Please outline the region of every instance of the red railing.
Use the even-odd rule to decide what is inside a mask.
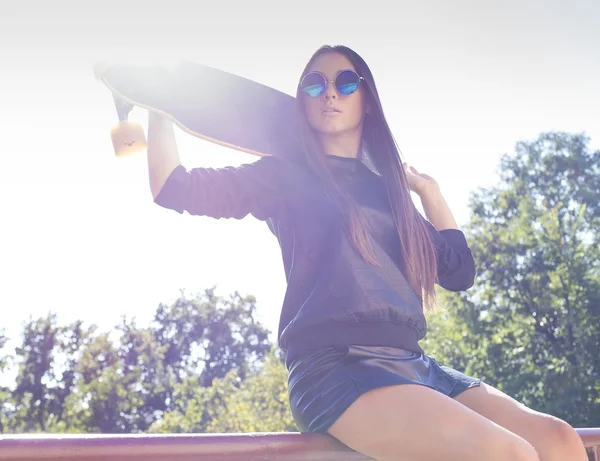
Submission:
[[[367,458],[349,449],[330,436],[304,433],[255,433],[253,434],[227,434],[111,435],[20,435],[0,436],[0,461],[122,461],[268,461],[367,461]],[[597,461],[596,455],[600,448],[600,428],[577,429],[588,450],[590,460]]]

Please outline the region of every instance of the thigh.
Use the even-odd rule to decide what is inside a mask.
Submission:
[[[537,456],[532,446],[520,437],[454,400],[425,386],[408,384],[383,387],[367,392],[357,399],[328,430],[331,435],[354,450],[380,461],[412,460],[417,461],[439,460],[458,461],[480,460],[497,461],[503,460],[537,461]]]
[[[479,387],[469,389],[455,397],[457,401],[479,414],[525,439],[536,448],[542,461],[557,459],[569,459],[574,460],[585,459],[585,450],[581,441],[575,430],[565,422],[553,416],[531,409],[497,389],[487,384],[483,384]]]

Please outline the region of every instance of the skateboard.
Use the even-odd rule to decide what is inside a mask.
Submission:
[[[111,129],[111,136],[116,156],[131,156],[147,147],[146,138],[142,126],[127,119],[135,106],[164,115],[186,132],[199,138],[240,151],[259,156],[297,156],[301,145],[296,127],[296,98],[270,87],[238,75],[197,63],[181,61],[172,66],[97,63],[94,67],[95,77],[111,91],[119,122]]]

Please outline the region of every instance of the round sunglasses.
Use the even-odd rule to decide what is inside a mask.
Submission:
[[[351,94],[357,91],[360,83],[364,78],[360,76],[355,72],[351,70],[341,70],[333,81],[329,81],[322,73],[315,71],[307,73],[302,79],[300,83],[300,87],[304,93],[311,97],[319,97],[325,90],[328,83],[334,83],[337,90],[340,94],[347,95]]]

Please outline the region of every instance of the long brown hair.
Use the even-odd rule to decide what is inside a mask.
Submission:
[[[336,52],[346,56],[354,66],[358,74],[364,78],[366,94],[366,106],[370,108],[369,114],[364,118],[363,130],[361,144],[367,147],[374,165],[381,175],[385,184],[392,212],[398,233],[405,267],[405,274],[410,284],[427,309],[432,309],[436,305],[435,286],[437,279],[437,265],[436,252],[428,230],[412,201],[405,172],[402,163],[398,147],[385,118],[382,106],[372,73],[364,60],[353,50],[345,46],[330,46],[326,45],[318,49],[310,59],[300,77],[305,75],[315,59],[325,53]],[[303,94],[298,84],[297,96],[299,121],[305,155],[308,166],[322,179],[329,196],[340,209],[346,225],[346,230],[354,247],[369,262],[377,264],[366,218],[358,206],[335,180],[326,160],[326,155],[317,137],[308,122],[302,101]]]

